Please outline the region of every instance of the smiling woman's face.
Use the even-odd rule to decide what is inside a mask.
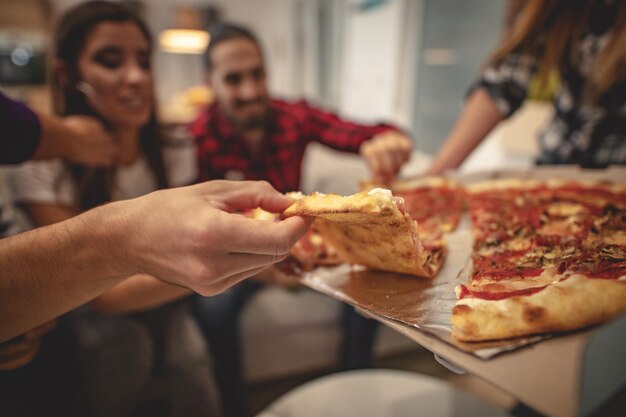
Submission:
[[[114,128],[140,128],[148,124],[153,106],[153,79],[151,67],[151,52],[149,43],[137,25],[131,22],[101,22],[90,31],[78,60],[78,72],[81,80],[89,86],[82,89],[90,106]]]

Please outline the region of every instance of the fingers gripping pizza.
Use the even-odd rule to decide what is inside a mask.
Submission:
[[[333,246],[322,237],[316,225],[314,223],[305,234],[289,251],[289,256],[296,261],[299,268],[304,271],[310,271],[319,266],[337,265],[343,262],[339,255]],[[248,216],[256,219],[270,221],[276,221],[280,218],[278,214],[268,212],[260,208],[256,208],[248,213]],[[299,193],[296,192],[292,193],[287,193],[287,195],[295,199],[304,197]]]
[[[453,336],[462,341],[477,341],[506,338],[547,332],[571,330],[608,320],[626,310],[626,188],[614,185],[565,181],[542,181],[501,180],[481,183],[468,187],[469,210],[474,237],[473,268],[470,281],[456,288],[458,301],[452,312]]]

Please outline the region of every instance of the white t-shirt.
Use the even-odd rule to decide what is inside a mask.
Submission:
[[[63,161],[58,159],[48,161],[30,161],[11,169],[7,173],[7,181],[16,203],[50,203],[73,207],[79,206],[76,197],[76,185]],[[157,182],[143,154],[129,166],[117,166],[112,191],[112,200],[116,201],[134,198],[156,190]],[[197,166],[195,148],[190,142],[186,144],[163,148],[163,158],[169,185],[174,186],[181,186],[191,184],[197,177]]]

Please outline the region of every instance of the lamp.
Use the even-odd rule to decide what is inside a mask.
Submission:
[[[159,43],[162,50],[166,52],[186,54],[202,54],[209,42],[210,38],[208,31],[202,29],[201,19],[198,12],[194,9],[187,7],[177,9],[175,17],[176,27],[174,28],[162,31],[159,36]]]

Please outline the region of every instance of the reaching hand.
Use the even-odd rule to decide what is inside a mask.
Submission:
[[[118,149],[111,136],[97,119],[87,116],[76,115],[65,117],[62,123],[74,133],[74,137],[68,138],[64,153],[66,158],[73,162],[81,163],[92,166],[103,166],[107,167],[112,165]]]
[[[127,205],[123,224],[128,235],[128,245],[125,263],[138,272],[149,273],[167,282],[187,287],[205,296],[219,293],[286,257],[290,248],[302,237],[311,223],[300,216],[276,222],[272,222],[248,218],[236,213],[246,209],[259,207],[273,213],[281,212],[293,203],[291,199],[276,191],[266,182],[251,182],[211,181],[193,186],[156,192],[131,201],[132,205]]]
[[[407,136],[397,131],[391,130],[375,136],[371,139],[363,143],[360,148],[360,154],[366,161],[373,174],[374,181],[380,183],[387,184],[393,181],[403,164],[409,160],[412,146],[411,141]]]

